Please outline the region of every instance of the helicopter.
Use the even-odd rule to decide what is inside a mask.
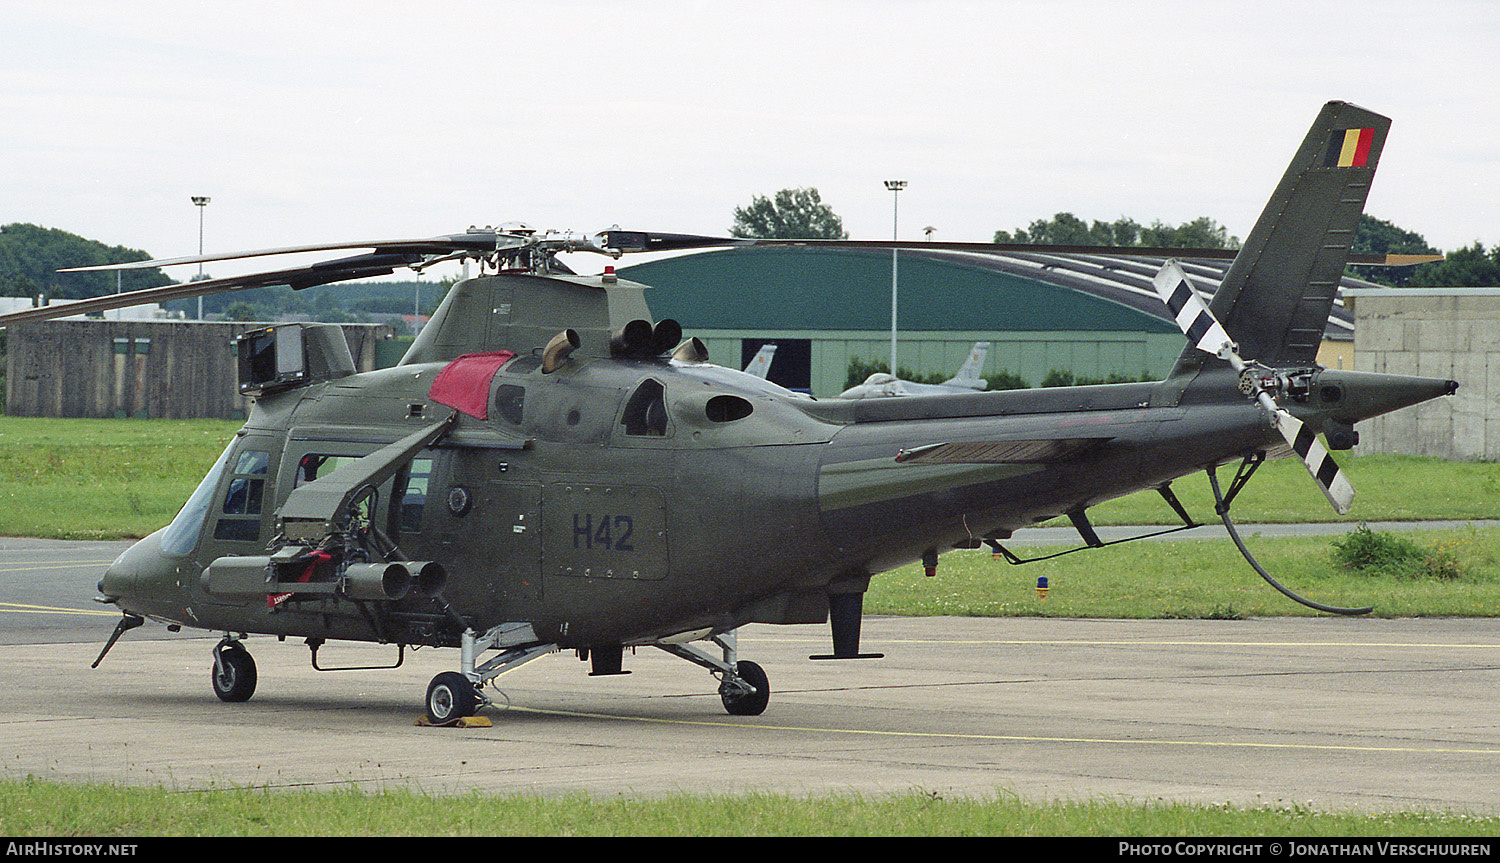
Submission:
[[[1152,489],[1194,527],[1170,488],[1174,479],[1206,471],[1228,526],[1228,504],[1265,458],[1299,457],[1335,508],[1347,511],[1354,492],[1327,450],[1353,447],[1357,421],[1455,392],[1455,381],[1324,369],[1315,353],[1352,246],[1353,236],[1391,121],[1343,101],[1323,106],[1242,248],[1230,251],[1049,247],[1055,252],[1234,257],[1223,284],[1206,303],[1175,258],[1162,267],[1155,285],[1189,339],[1171,374],[1155,382],[864,399],[817,399],[710,361],[703,342],[649,313],[644,288],[613,271],[580,276],[556,258],[567,251],[607,255],[759,245],[901,247],[901,242],[758,240],[609,229],[592,235],[539,230],[517,223],[427,238],[350,242],[109,265],[101,269],[153,267],[304,252],[369,251],[333,260],[46,306],[0,317],[1,324],[273,284],[302,288],[464,259],[481,261],[481,275],[457,282],[395,367],[358,373],[336,326],[301,323],[255,329],[237,339],[240,391],[254,399],[246,421],[171,523],[134,544],[105,570],[95,598],[123,615],[93,665],[127,632],[147,621],[224,633],[212,652],[211,687],[225,703],[249,700],[258,685],[250,635],[304,639],[320,671],[318,648],[330,639],[395,645],[398,666],[408,648],[459,648],[457,668],[437,674],[426,689],[424,720],[436,726],[460,722],[490,704],[484,685],[538,657],[572,650],[597,677],[624,674],[626,652],[652,646],[708,670],[728,714],[747,717],[765,712],[772,691],[764,668],[739,654],[735,632],[749,623],[829,626],[833,650],[813,660],[869,659],[859,643],[864,594],[875,575],[919,560],[934,575],[941,552],[987,547],[1020,563],[1002,544],[1023,528],[1066,515],[1087,547],[1102,546],[1086,514],[1096,503]],[[1002,253],[1039,247],[925,242],[919,247]],[[1222,494],[1214,470],[1239,462],[1239,473]]]

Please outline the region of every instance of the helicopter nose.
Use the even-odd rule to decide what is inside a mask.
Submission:
[[[107,568],[97,586],[102,601],[117,602],[123,598],[129,598],[145,585],[168,578],[175,572],[175,563],[164,555],[161,550],[158,531],[136,543],[118,556]]]

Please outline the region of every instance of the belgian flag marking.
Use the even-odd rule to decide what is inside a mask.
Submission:
[[[1374,128],[1359,129],[1335,130],[1331,135],[1326,154],[1325,167],[1367,167],[1374,134]]]

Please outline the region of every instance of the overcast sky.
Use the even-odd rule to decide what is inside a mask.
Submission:
[[[109,2],[2,0],[0,9],[0,223],[32,222],[169,257],[197,252],[199,215],[189,196],[206,194],[205,248],[211,252],[330,241],[435,235],[512,220],[590,233],[607,227],[710,234],[727,232],[734,208],[785,187],[816,186],[856,239],[892,235],[891,177],[910,182],[900,199],[900,237],[977,241],[1064,210],[1088,220],[1184,221],[1209,215],[1243,238],[1323,102],[1341,98],[1394,118],[1367,212],[1422,234],[1438,248],[1500,244],[1499,14],[1489,0],[1290,2],[878,2],[503,2]]]

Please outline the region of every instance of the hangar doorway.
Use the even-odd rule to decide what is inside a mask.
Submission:
[[[766,378],[788,389],[806,393],[811,391],[811,339],[748,339],[741,340],[741,355],[739,368],[744,368],[765,344],[775,344],[776,350]]]

